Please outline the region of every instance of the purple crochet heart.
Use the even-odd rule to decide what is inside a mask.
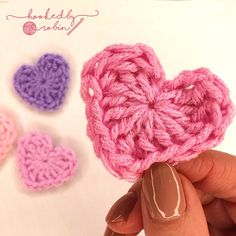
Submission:
[[[14,86],[17,92],[21,97],[24,100],[31,105],[41,110],[49,111],[58,109],[63,102],[67,90],[69,78],[69,67],[67,62],[62,56],[53,54],[44,54],[38,61],[36,65],[23,65],[19,68],[14,77]]]

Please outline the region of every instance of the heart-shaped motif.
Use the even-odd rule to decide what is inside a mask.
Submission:
[[[132,181],[136,179],[155,162],[165,162],[176,164],[181,161],[188,160],[195,157],[200,153],[217,145],[223,138],[225,131],[233,117],[233,105],[230,99],[228,90],[222,81],[208,69],[202,68],[191,71],[183,71],[173,80],[165,80],[165,75],[158,59],[151,48],[142,44],[135,45],[113,45],[108,47],[89,60],[84,66],[82,73],[81,95],[86,104],[86,113],[88,121],[88,135],[92,139],[96,155],[101,158],[106,168],[115,176]]]
[[[12,121],[7,117],[3,115],[0,115],[0,160],[6,157],[6,155],[12,148],[16,138],[16,129]]]
[[[17,162],[20,175],[24,183],[29,189],[34,190],[45,190],[53,187],[57,187],[67,181],[71,179],[75,172],[77,168],[77,159],[75,153],[71,150],[67,148],[62,147],[58,147],[54,148],[51,139],[48,135],[36,132],[24,136],[19,140],[17,150]]]
[[[68,85],[69,77],[69,67],[67,62],[62,56],[53,54],[44,54],[38,61],[36,65],[22,65],[14,75],[14,86],[17,92],[21,97],[24,100],[31,105],[41,110],[49,111],[58,109],[60,107],[64,100]]]

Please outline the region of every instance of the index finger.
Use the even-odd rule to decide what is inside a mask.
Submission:
[[[176,166],[177,171],[184,175],[193,183],[195,187],[205,192],[218,198],[221,198],[231,202],[236,202],[236,157],[232,155],[218,151],[210,150],[201,154],[196,158],[190,161],[181,163]]]

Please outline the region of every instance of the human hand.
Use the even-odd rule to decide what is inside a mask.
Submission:
[[[134,184],[129,191],[114,204],[110,210],[106,218],[108,226],[104,236],[136,236],[143,228],[146,236],[211,236],[236,236],[236,158],[232,155],[217,151],[211,150],[200,154],[199,157],[188,162],[181,163],[174,168],[167,164],[155,164],[148,170],[144,174],[143,178]]]

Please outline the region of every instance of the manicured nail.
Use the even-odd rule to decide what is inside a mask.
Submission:
[[[137,197],[135,192],[129,192],[123,196],[118,200],[115,203],[111,208],[106,217],[106,222],[109,223],[115,223],[125,221],[127,221],[128,218],[130,213],[134,207],[137,201]]]
[[[144,196],[145,202],[149,213],[151,217],[155,220],[164,221],[168,221],[179,218],[185,211],[186,207],[186,202],[181,181],[178,174],[174,168],[170,165],[165,163],[155,163],[146,171],[145,171],[143,180],[142,189]]]
[[[112,231],[109,227],[107,227],[105,232],[104,235],[105,236],[126,236],[124,234],[120,234]]]

